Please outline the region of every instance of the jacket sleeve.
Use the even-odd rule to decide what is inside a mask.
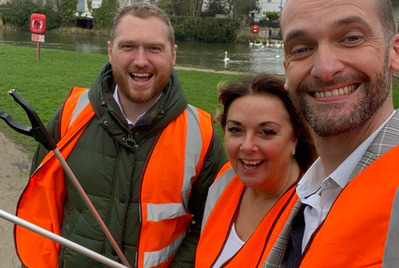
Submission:
[[[217,132],[214,131],[212,143],[209,149],[205,162],[195,183],[193,184],[191,196],[189,200],[189,209],[193,216],[193,223],[189,231],[177,253],[173,262],[169,267],[194,267],[195,257],[196,250],[201,230],[201,226],[205,203],[209,188],[215,179],[221,167],[228,161],[220,138]]]

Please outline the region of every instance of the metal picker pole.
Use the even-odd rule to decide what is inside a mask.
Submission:
[[[54,154],[58,160],[78,192],[85,202],[91,212],[96,219],[106,236],[109,240],[113,246],[118,255],[122,262],[128,267],[130,267],[129,263],[110,232],[95,208],[91,201],[88,197],[81,185],[61,154],[57,148],[53,150]]]
[[[118,268],[128,268],[125,266],[93,251],[73,242],[53,233],[46,230],[40,227],[22,219],[0,209],[0,217],[13,223],[21,226],[25,228],[43,236],[61,244],[95,260],[111,267]]]

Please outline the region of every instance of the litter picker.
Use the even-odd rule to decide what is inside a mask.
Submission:
[[[117,263],[119,266],[110,266],[113,267],[131,267],[123,253],[92,203],[67,163],[57,148],[57,146],[54,140],[32,107],[13,89],[8,92],[14,100],[16,102],[23,108],[27,115],[32,126],[25,126],[15,121],[7,114],[0,110],[0,118],[4,120],[11,128],[20,133],[25,135],[32,136],[37,141],[43,145],[47,150],[52,151],[60,163],[65,172],[86,204],[98,223],[120,259],[125,266],[121,266]],[[78,245],[57,235],[40,228],[33,228],[33,224],[28,223],[21,219],[3,211],[1,211],[0,216],[1,217],[21,226],[37,233],[63,245],[75,250],[80,247],[80,249],[86,249]],[[89,255],[85,254],[87,256],[99,261],[93,254],[89,253]],[[72,246],[72,248],[70,242],[78,246],[79,247]],[[111,260],[100,255],[103,258]]]

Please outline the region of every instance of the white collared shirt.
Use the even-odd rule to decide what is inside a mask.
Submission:
[[[395,110],[381,125],[378,129],[377,129],[345,159],[337,169],[332,172],[329,176],[325,177],[324,169],[320,158],[318,158],[305,174],[298,184],[296,191],[302,203],[307,205],[304,211],[305,225],[304,235],[302,243],[302,253],[312,234],[318,227],[325,218],[335,200],[344,187],[349,183],[350,176],[358,163],[372,142],[384,126],[395,113]]]
[[[116,85],[115,90],[113,94],[113,97],[118,105],[121,111],[121,112],[127,121],[128,125],[131,127],[132,127],[136,124],[134,123],[138,122],[141,117],[143,117],[148,110],[140,115],[139,117],[138,115],[136,122],[134,122],[130,121],[125,115],[123,111],[122,107],[119,100],[118,89],[118,85]],[[150,108],[157,102],[162,95],[164,93],[161,93]]]

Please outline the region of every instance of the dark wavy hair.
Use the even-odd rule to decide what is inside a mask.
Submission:
[[[296,148],[295,156],[294,156],[302,171],[306,171],[315,160],[317,155],[313,139],[310,128],[304,118],[299,114],[291,101],[288,92],[284,88],[284,78],[278,75],[265,74],[261,74],[254,76],[247,76],[235,81],[221,83],[217,86],[220,93],[219,97],[219,101],[223,106],[223,112],[218,112],[217,119],[225,132],[227,114],[232,103],[238,98],[249,95],[270,95],[278,97],[282,101],[291,121],[293,128],[294,134],[298,141]]]

